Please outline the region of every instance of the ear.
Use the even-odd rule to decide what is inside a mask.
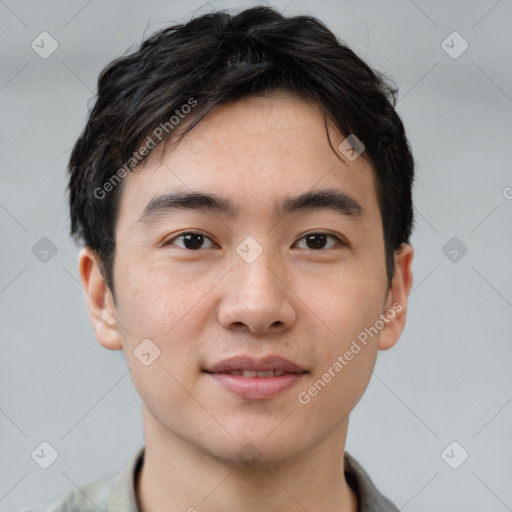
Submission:
[[[104,347],[111,350],[118,350],[122,349],[122,342],[116,318],[116,310],[114,305],[113,296],[104,279],[100,269],[100,260],[96,253],[87,246],[80,251],[78,266],[83,287],[86,293],[86,300],[90,318],[94,328],[96,337],[100,344]]]
[[[384,317],[384,327],[381,332],[378,344],[378,350],[386,350],[394,346],[397,342],[401,335],[405,325],[407,308],[407,300],[412,284],[413,279],[412,274],[412,261],[414,253],[414,249],[411,245],[403,243],[395,252],[395,269],[394,274],[383,313]]]

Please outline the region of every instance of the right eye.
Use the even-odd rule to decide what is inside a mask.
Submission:
[[[195,232],[185,232],[178,235],[164,243],[163,246],[176,245],[173,243],[175,240],[182,239],[183,241],[183,245],[178,245],[179,247],[190,250],[196,250],[200,249],[203,244],[205,239],[211,241],[211,239],[205,235],[201,233]]]

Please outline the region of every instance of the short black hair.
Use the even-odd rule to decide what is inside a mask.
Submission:
[[[102,273],[109,288],[114,294],[113,267],[115,248],[115,229],[124,175],[146,161],[152,147],[175,138],[173,119],[188,118],[178,142],[215,107],[254,95],[261,95],[281,90],[295,93],[317,104],[325,115],[344,136],[354,135],[366,146],[361,156],[371,163],[376,177],[378,202],[382,216],[388,288],[394,273],[394,251],[409,240],[413,223],[412,188],[414,177],[414,160],[401,119],[395,110],[398,89],[384,73],[373,70],[316,18],[309,16],[286,17],[270,7],[258,6],[233,14],[226,10],[211,12],[161,30],[142,42],[136,52],[116,58],[103,69],[98,80],[97,96],[84,129],[73,148],[68,165],[69,179],[68,187],[72,237],[94,250],[99,257]],[[333,147],[327,131],[330,146],[339,158],[343,159]]]

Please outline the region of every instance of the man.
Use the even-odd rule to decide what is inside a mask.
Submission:
[[[368,385],[378,352],[396,344],[405,325],[413,252],[409,242],[413,221],[411,193],[414,163],[402,123],[394,108],[396,91],[313,17],[285,17],[268,7],[255,7],[233,15],[221,11],[155,33],[133,54],[116,59],[100,74],[97,99],[84,131],[74,147],[68,167],[72,234],[85,244],[79,256],[79,270],[96,339],[108,350],[123,350],[135,386],[143,402],[145,443],[121,474],[71,490],[39,510],[166,511],[397,511],[396,507],[381,494],[360,464],[345,449],[349,416]]]

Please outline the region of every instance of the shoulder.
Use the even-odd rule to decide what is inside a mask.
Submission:
[[[130,461],[121,472],[95,480],[79,487],[75,487],[64,492],[53,501],[20,510],[19,512],[109,512],[121,510],[125,512],[138,512],[135,493],[135,480],[143,464],[145,447],[143,445],[132,457]]]
[[[43,503],[35,507],[22,509],[18,512],[98,512],[98,509],[107,511],[106,504],[108,498],[111,494],[115,484],[116,476],[115,475],[105,478],[95,480],[78,488],[76,487],[66,491],[50,502]]]

